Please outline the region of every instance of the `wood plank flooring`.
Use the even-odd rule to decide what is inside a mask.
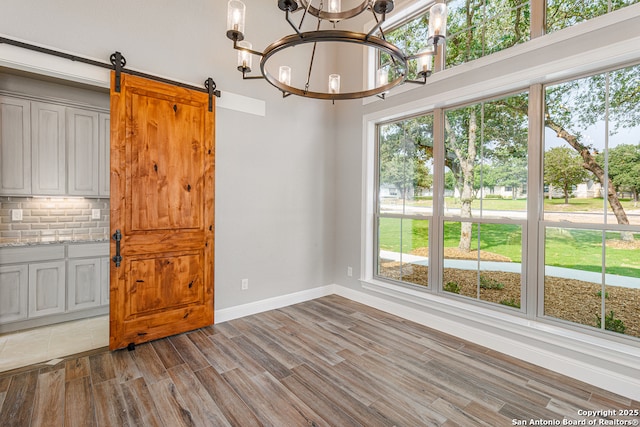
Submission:
[[[0,374],[0,426],[285,426],[512,426],[515,420],[586,420],[577,410],[640,409],[640,403],[608,392],[337,296],[332,295],[292,306],[239,319],[180,335],[137,346],[134,351],[101,351],[70,357],[54,366],[39,365]],[[617,416],[609,419],[630,419]]]

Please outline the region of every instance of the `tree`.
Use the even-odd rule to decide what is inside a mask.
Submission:
[[[622,128],[632,128],[640,125],[640,89],[638,82],[640,78],[640,65],[588,77],[547,88],[545,126],[552,130],[581,156],[584,168],[592,173],[605,189],[607,200],[619,224],[629,225],[629,221],[615,189],[613,180],[607,180],[605,167],[598,160],[598,150],[590,144],[584,142],[580,130],[603,122],[605,117],[609,118],[610,135],[614,134]],[[629,241],[634,239],[631,232],[621,232],[621,239]]]
[[[433,178],[427,165],[432,156],[433,145],[432,126],[432,116],[424,116],[416,118],[383,126],[380,133],[379,155],[380,159],[380,183],[393,186],[401,192],[401,196],[404,200],[411,196],[411,191],[420,192],[425,189],[430,189],[433,183]]]
[[[467,219],[472,217],[471,205],[475,197],[473,189],[476,182],[476,166],[485,162],[486,158],[478,159],[478,153],[492,144],[499,146],[524,146],[525,160],[527,135],[526,120],[527,112],[523,113],[508,107],[511,102],[522,101],[507,101],[483,103],[449,112],[445,115],[445,164],[455,176],[461,204],[460,216]],[[528,5],[528,1],[518,0],[508,0],[501,2],[487,2],[483,0],[465,0],[449,12],[448,32],[454,36],[447,40],[446,65],[452,66],[478,58],[487,53],[507,48],[528,39],[528,20],[522,10]],[[472,222],[462,222],[459,249],[470,252]],[[513,25],[513,31],[505,31],[506,24]],[[515,99],[527,99],[526,95],[515,95]],[[491,158],[491,149],[485,156]]]
[[[544,183],[552,186],[561,188],[564,195],[565,204],[569,203],[569,197],[572,187],[581,183],[588,177],[588,173],[583,167],[580,156],[574,152],[570,147],[555,147],[545,152],[544,159]]]
[[[633,194],[634,206],[638,205],[640,190],[640,145],[622,144],[609,150],[608,154],[609,172],[609,177],[612,181],[615,188],[619,191],[628,191]],[[604,163],[604,154],[599,154],[598,159],[599,163]]]

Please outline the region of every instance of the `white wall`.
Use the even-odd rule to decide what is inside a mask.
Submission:
[[[226,35],[226,1],[222,0],[61,0],[51,1],[29,0],[1,0],[0,33],[5,36],[108,62],[109,55],[117,50],[123,53],[130,68],[198,85],[211,75],[224,95],[230,92],[265,101],[266,113],[265,117],[217,107],[216,128],[216,208],[215,305],[217,310],[305,290],[331,283],[334,218],[333,130],[325,124],[332,112],[330,103],[291,97],[282,100],[281,95],[264,81],[243,81],[236,69],[236,53]],[[274,3],[261,0],[245,0],[247,7],[247,38],[254,36],[254,46],[261,50],[268,41],[291,31]],[[242,278],[249,278],[249,290],[241,291]],[[266,28],[265,21],[278,23]]]

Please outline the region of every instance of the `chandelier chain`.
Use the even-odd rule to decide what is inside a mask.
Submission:
[[[304,92],[307,93],[309,88],[312,71],[314,61],[316,52],[317,42],[314,42],[312,52],[311,59],[309,65],[308,73]],[[322,20],[321,18],[318,18],[317,26],[315,31],[319,31]],[[323,8],[323,0],[321,0],[319,5],[321,11]],[[311,2],[309,2],[310,6]]]

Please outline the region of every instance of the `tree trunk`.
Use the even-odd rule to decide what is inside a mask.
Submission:
[[[565,184],[563,188],[565,204],[569,204],[569,189],[567,184]]]
[[[461,197],[461,218],[472,218],[471,204],[474,199],[473,187],[474,181],[474,171],[476,152],[477,130],[476,113],[472,111],[469,118],[469,130],[467,150],[464,154],[460,153],[459,158],[461,166],[463,181]],[[460,240],[458,249],[467,252],[471,250],[472,222],[462,222]]]
[[[603,187],[605,187],[605,172],[596,160],[587,147],[580,143],[575,135],[572,135],[558,124],[550,120],[546,120],[546,126],[555,131],[558,137],[563,139],[580,154],[583,160],[583,167],[591,172],[596,176]],[[607,191],[607,199],[617,220],[618,224],[625,225],[629,224],[627,216],[617,196],[612,180],[608,180]],[[621,239],[625,241],[633,241],[634,239],[632,232],[621,232]]]

